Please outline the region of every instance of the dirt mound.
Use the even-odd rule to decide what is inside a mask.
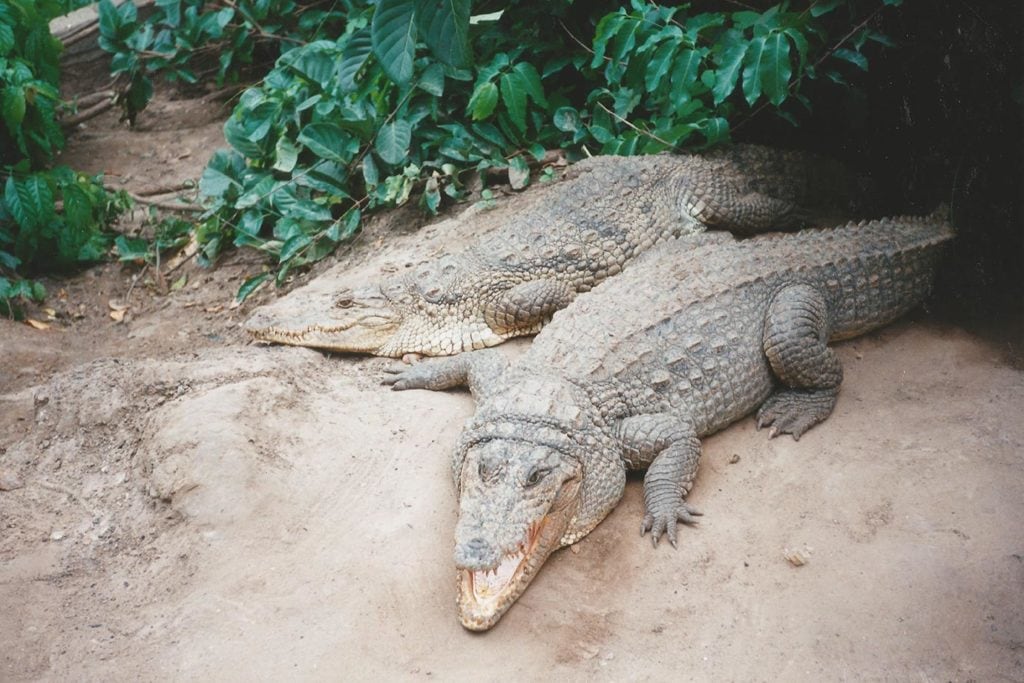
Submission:
[[[0,459],[24,486],[0,493],[0,512],[7,532],[0,540],[0,601],[9,606],[0,622],[0,667],[5,679],[141,679],[373,676],[490,676],[495,662],[511,662],[517,675],[604,673],[610,678],[662,678],[682,669],[695,676],[730,680],[910,676],[991,679],[1019,674],[1024,630],[1021,599],[1024,545],[1018,526],[1024,482],[1019,476],[1023,439],[1024,375],[1003,365],[989,347],[960,331],[907,322],[840,348],[848,375],[836,414],[799,442],[768,439],[747,420],[709,440],[693,501],[708,514],[698,530],[684,530],[680,550],[655,549],[637,534],[641,497],[633,481],[621,506],[572,552],[560,552],[497,629],[481,637],[462,631],[455,618],[451,540],[456,506],[447,459],[472,402],[464,393],[387,392],[377,384],[383,359],[333,359],[305,349],[232,346],[168,358],[93,361],[32,387],[0,395],[0,404],[23,430]],[[785,559],[795,553],[807,562],[798,569]]]

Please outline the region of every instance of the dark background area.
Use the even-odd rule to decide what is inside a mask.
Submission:
[[[927,213],[943,202],[951,206],[953,222],[960,235],[942,270],[928,308],[936,315],[979,332],[993,334],[1019,348],[1024,341],[1024,233],[1022,162],[1024,154],[1022,55],[1024,4],[981,0],[906,0],[902,6],[883,9],[870,23],[897,43],[897,47],[869,49],[870,68],[867,73],[846,72],[856,89],[848,92],[823,80],[810,83],[804,91],[815,105],[812,115],[802,117],[796,128],[765,110],[737,130],[736,139],[812,149],[842,159],[873,178],[885,213]]]

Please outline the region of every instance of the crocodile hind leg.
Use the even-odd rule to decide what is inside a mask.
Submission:
[[[566,282],[550,278],[544,278],[520,283],[503,292],[497,300],[486,304],[484,312],[484,320],[494,333],[504,336],[512,336],[537,332],[544,323],[557,311],[568,306],[576,296],[576,290]]]
[[[654,546],[664,532],[674,548],[677,543],[677,522],[695,524],[700,513],[685,501],[697,472],[700,453],[700,442],[693,427],[674,415],[661,413],[635,416],[622,420],[616,432],[623,449],[623,458],[627,466],[634,469],[648,468],[644,480],[645,514],[641,527],[641,535],[650,530]]]
[[[769,307],[763,333],[763,349],[774,373],[786,388],[778,389],[766,400],[757,413],[757,427],[771,426],[770,437],[789,432],[796,440],[811,427],[828,417],[835,405],[843,374],[839,359],[827,345],[830,327],[827,302],[818,290],[807,284],[790,285],[777,293]]]
[[[737,234],[752,234],[766,231],[800,227],[810,222],[812,218],[803,208],[791,201],[755,191],[749,191],[739,188],[729,178],[702,178],[702,182],[683,184],[680,200],[680,208],[685,218],[689,217],[710,228],[730,231]]]

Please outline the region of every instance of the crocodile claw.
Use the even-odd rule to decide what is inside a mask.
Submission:
[[[651,531],[652,544],[655,548],[662,535],[666,535],[672,546],[677,548],[677,521],[689,525],[694,525],[698,523],[696,517],[701,516],[701,512],[682,500],[678,507],[665,513],[654,514],[650,512],[646,513],[641,525],[641,536]]]
[[[390,366],[383,369],[385,375],[381,380],[381,384],[391,386],[392,390],[398,391],[428,388],[435,374],[428,365],[416,365],[408,366]]]
[[[770,426],[768,438],[774,438],[781,434],[791,434],[794,440],[798,441],[802,435],[812,427],[822,421],[831,413],[836,401],[836,392],[832,390],[813,391],[799,390],[786,390],[775,393],[764,402],[758,411],[756,417],[757,429]]]

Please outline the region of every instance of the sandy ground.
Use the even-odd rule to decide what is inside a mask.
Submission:
[[[466,633],[456,621],[452,541],[456,507],[448,460],[459,429],[474,408],[466,393],[390,392],[378,385],[386,360],[327,356],[312,350],[249,345],[239,327],[252,308],[227,306],[238,282],[257,268],[240,255],[207,272],[188,265],[189,285],[168,295],[141,280],[125,322],[110,320],[107,300],[124,296],[137,269],[108,265],[49,285],[57,319],[47,331],[0,320],[0,680],[537,680],[541,679],[775,681],[867,680],[1024,681],[1024,374],[1008,360],[1016,351],[919,313],[878,333],[839,346],[847,377],[834,416],[800,440],[768,439],[747,418],[706,441],[700,476],[691,499],[706,515],[697,529],[683,529],[678,551],[640,537],[641,482],[631,480],[622,503],[589,537],[552,557],[530,589],[492,632]],[[115,114],[97,121],[68,153],[69,164],[89,161],[128,178],[195,177],[219,136],[216,121],[200,117],[189,136],[174,133],[186,104],[163,98],[163,124],[147,118],[138,132],[118,128]],[[473,233],[472,219],[449,221],[412,233],[404,212],[377,222],[309,287],[313,296],[460,247]],[[797,568],[785,558],[796,551],[807,560]],[[514,355],[529,341],[503,346]]]

